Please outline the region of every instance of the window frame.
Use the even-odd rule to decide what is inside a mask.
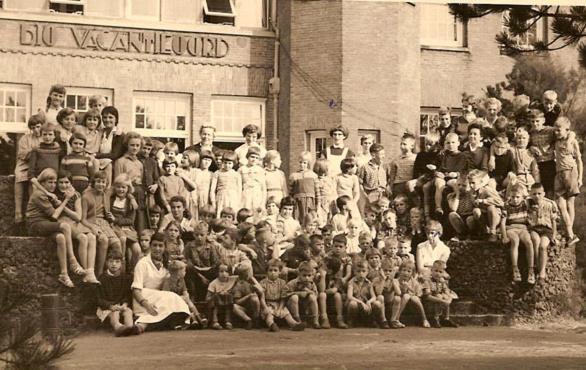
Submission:
[[[134,90],[132,97],[132,103],[131,130],[137,132],[146,137],[160,137],[184,139],[186,143],[190,142],[191,135],[193,114],[192,110],[193,102],[193,97],[191,93],[174,92],[152,91],[148,91]],[[138,128],[136,124],[137,109],[137,99],[144,99],[173,101],[184,100],[186,108],[185,115],[184,130],[170,129],[165,128],[161,129],[147,128],[147,116],[146,105],[145,103],[144,122],[144,128]],[[170,117],[165,114],[165,118]]]
[[[420,109],[420,121],[418,129],[419,131],[419,144],[422,149],[424,147],[424,143],[425,137],[430,131],[430,126],[428,121],[427,126],[426,132],[422,131],[423,119],[422,121],[423,116],[433,117],[439,120],[439,114],[438,112],[440,107],[421,106]],[[462,115],[462,108],[450,108],[450,115],[453,120],[458,117]],[[437,123],[440,121],[436,121],[436,125]]]
[[[236,131],[220,131],[220,124],[218,124],[217,117],[214,113],[216,111],[214,105],[219,102],[230,102],[234,103],[241,102],[258,104],[262,111],[260,117],[261,142],[264,141],[266,125],[266,105],[267,99],[262,97],[240,96],[214,95],[211,100],[210,107],[210,122],[215,128],[216,126],[215,140],[221,142],[242,143],[245,141],[243,135],[242,137],[241,128],[236,134]],[[251,122],[257,124],[257,122]]]
[[[106,106],[114,105],[114,90],[109,88],[96,88],[90,87],[70,86],[66,86],[66,94],[64,102],[65,107],[69,107],[67,103],[67,96],[87,96],[87,107],[88,109],[84,110],[77,109],[77,105],[78,101],[76,97],[76,108],[70,107],[79,115],[83,114],[89,110],[89,102],[89,98],[94,95],[101,95],[107,98],[107,102]]]
[[[7,90],[18,92],[25,92],[25,104],[24,108],[25,118],[24,122],[19,122],[15,121],[11,122],[5,121],[3,117],[0,117],[0,130],[9,133],[25,133],[29,131],[28,126],[28,120],[31,114],[32,108],[32,86],[29,84],[25,84],[5,82],[0,82],[1,99],[0,100],[0,108],[4,109],[14,107],[15,111],[15,118],[16,116],[16,105],[12,106],[4,105],[4,97]]]
[[[549,23],[548,17],[543,17],[534,24],[535,30],[535,41],[548,41],[548,37]],[[516,47],[523,50],[534,50],[534,47],[530,44],[534,41],[527,40],[528,32],[524,34],[519,36],[513,37],[516,41]],[[509,27],[506,24],[506,19],[509,15],[509,11],[503,11],[501,18],[501,32],[508,34]],[[519,40],[522,36],[525,38],[524,42],[520,44]],[[512,37],[511,35],[508,36]],[[501,47],[502,50],[502,44]]]
[[[86,10],[87,0],[48,0],[49,8],[49,12],[54,13],[63,14],[80,15],[84,15]],[[62,12],[51,9],[51,4],[66,5],[71,5],[80,6],[82,7],[81,14],[79,11],[73,12]]]
[[[428,3],[417,4],[421,7],[420,8],[419,22],[420,22],[420,44],[422,47],[439,48],[454,48],[463,49],[468,47],[468,22],[463,22],[457,19],[457,17],[449,14],[449,9],[448,4]],[[423,31],[425,23],[431,21],[425,18],[430,15],[435,16],[436,24],[439,23],[437,17],[439,16],[437,11],[439,7],[443,7],[453,19],[453,25],[454,29],[453,36],[457,39],[453,40],[449,40],[437,37],[428,37]],[[435,11],[431,11],[432,7],[436,9]],[[439,14],[445,16],[445,14]]]
[[[323,150],[324,150],[330,145],[331,139],[328,130],[322,129],[309,129],[305,131],[305,150],[310,152],[316,159],[321,157],[323,154]],[[322,151],[318,151],[317,144],[316,146],[318,140],[322,140],[325,145],[322,150]]]
[[[202,0],[203,4],[204,15],[231,18],[235,19],[237,15],[235,9],[235,5],[232,0],[226,0],[230,3],[231,12],[229,13],[218,12],[210,11],[208,5],[208,0]]]

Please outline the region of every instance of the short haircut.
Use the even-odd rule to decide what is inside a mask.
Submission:
[[[551,100],[554,101],[558,99],[558,96],[556,92],[552,90],[548,90],[543,93],[543,99]]]
[[[495,138],[495,141],[498,141],[504,143],[508,143],[508,136],[505,132],[501,132],[497,134]]]
[[[359,260],[353,264],[353,271],[359,271],[368,270],[368,266],[367,262],[363,259],[361,259]]]
[[[249,148],[246,154],[246,158],[248,158],[252,155],[256,155],[256,156],[260,157],[261,153],[259,148],[254,146]]]
[[[124,138],[124,146],[127,146],[130,141],[131,140],[135,139],[139,139],[142,146],[142,142],[143,138],[142,137],[139,133],[132,131],[126,134]],[[153,148],[153,152],[155,152],[155,140],[152,140]]]
[[[215,135],[216,129],[214,126],[208,125],[202,125],[199,130],[199,135],[201,135],[202,134],[204,129],[211,129],[214,133]]]
[[[44,122],[41,127],[41,132],[55,132],[55,125],[52,123],[48,122]]]
[[[62,125],[65,118],[71,115],[74,115],[77,122],[77,113],[71,108],[67,107],[62,109],[58,112],[56,119],[58,123]]]
[[[539,182],[534,183],[531,187],[531,190],[540,189],[544,189],[543,184]]]
[[[108,252],[108,254],[106,260],[123,260],[123,255],[120,249],[118,248],[111,248]]]
[[[66,178],[70,180],[71,182],[72,176],[71,172],[66,170],[60,169],[58,173],[57,178],[58,180],[64,178]]]
[[[170,165],[176,165],[174,166],[178,167],[178,163],[174,160],[165,160],[162,162],[162,166],[163,168]]]
[[[228,216],[232,216],[234,218],[236,217],[236,213],[234,209],[231,207],[225,207],[221,210],[220,215],[220,217]]]
[[[224,236],[228,236],[234,241],[237,243],[239,242],[240,238],[240,234],[237,228],[233,227],[229,227],[231,228],[227,228],[224,233]]]
[[[153,241],[163,242],[163,244],[166,240],[166,235],[162,232],[156,232],[152,235],[151,240],[151,245]]]
[[[187,158],[191,167],[198,167],[199,165],[200,156],[198,152],[194,150],[187,150],[182,153],[183,157],[183,158]]]
[[[57,172],[52,168],[46,168],[41,171],[41,172],[37,177],[38,183],[42,183],[48,180],[57,180]]]
[[[108,181],[108,176],[106,172],[102,170],[101,170],[96,173],[95,173],[93,177],[92,176],[91,184],[94,185],[96,180],[100,179]]]
[[[277,198],[274,196],[269,196],[266,201],[266,206],[271,205],[269,204],[274,204],[278,207],[279,207],[279,203],[277,202]]]
[[[309,167],[311,167],[311,165],[313,162],[314,158],[312,153],[308,151],[304,151],[300,153],[300,160],[304,160],[308,161],[310,165]]]
[[[54,92],[65,95],[66,94],[66,90],[64,86],[60,84],[55,84],[50,87],[49,95]]]
[[[313,169],[315,173],[319,176],[327,176],[329,171],[329,167],[328,162],[326,159],[320,158],[315,163]],[[375,143],[373,146],[376,145]],[[371,149],[372,151],[372,146]]]
[[[278,159],[279,160],[281,160],[281,156],[279,152],[275,150],[270,150],[266,152],[264,159],[264,164],[267,165]]]
[[[487,177],[488,177],[488,173],[485,171],[477,169],[474,169],[470,171],[467,176],[468,179],[483,179]]]
[[[87,143],[87,139],[85,135],[83,133],[79,132],[74,132],[71,136],[69,140],[69,145],[73,144],[73,141],[76,140],[80,140],[84,142],[84,148]]]
[[[97,108],[93,108],[93,109],[88,110],[84,115],[82,119],[82,125],[85,126],[86,126],[87,121],[90,117],[97,118],[98,120],[98,127],[100,126],[101,122],[101,113]]]
[[[447,134],[445,138],[447,140],[456,139],[459,143],[459,138],[458,134],[454,133],[455,132],[451,132]]]
[[[334,237],[332,241],[334,243],[338,242],[339,243],[343,243],[345,246],[347,243],[347,237],[343,234],[339,234],[335,236]]]
[[[501,101],[493,97],[490,97],[484,101],[484,105],[485,109],[489,109],[487,108],[492,105],[496,105],[497,109],[497,111],[500,111],[502,107],[502,105]]]
[[[175,195],[171,197],[168,203],[169,203],[170,206],[173,203],[179,202],[184,206],[182,207],[187,208],[187,204],[186,200],[183,196],[179,195]]]
[[[436,220],[430,219],[426,224],[426,228],[428,231],[432,230],[439,231],[442,235],[443,233],[443,228],[442,223]]]
[[[247,134],[256,133],[257,135],[257,139],[260,139],[262,134],[260,129],[257,125],[251,124],[247,124],[242,130],[242,135],[243,137],[247,135]]]
[[[435,144],[439,143],[440,139],[440,137],[439,133],[435,132],[428,132],[430,133],[426,134],[424,140],[426,143]]]
[[[149,208],[149,214],[159,214],[159,216],[162,212],[161,208],[156,204],[155,204]]]
[[[525,186],[523,184],[519,183],[516,183],[512,185],[509,190],[509,194],[520,194],[523,196],[525,196],[527,194],[527,190]]]
[[[279,271],[281,271],[283,267],[283,263],[281,260],[273,258],[274,259],[269,260],[268,263],[268,268],[278,268]]]
[[[311,265],[311,264],[306,261],[304,261],[299,264],[298,269],[299,273],[313,273],[313,269]]]
[[[410,268],[412,271],[414,275],[415,273],[415,265],[412,261],[408,260],[404,260],[401,265],[400,268],[400,270],[407,268]]]
[[[119,121],[119,113],[117,109],[113,106],[107,106],[103,108],[101,112],[102,117],[108,114],[110,114],[114,116],[115,118],[115,125],[117,125]]]
[[[374,136],[370,134],[365,134],[367,135],[362,135],[360,138],[360,143],[361,145],[367,140],[371,140],[374,144]]]
[[[238,162],[238,158],[236,154],[232,151],[227,151],[222,154],[222,160],[225,162],[229,162],[227,161],[234,163],[234,164]]]
[[[252,210],[248,208],[241,208],[237,213],[236,218],[238,223],[244,222],[249,218],[253,216],[254,214]]]
[[[568,129],[571,127],[571,123],[569,119],[568,118],[564,116],[561,116],[556,119],[555,124],[557,126],[563,127]]]
[[[205,206],[200,208],[199,211],[199,215],[202,216],[215,216],[216,213],[214,208],[211,205],[207,204]]]
[[[346,173],[352,168],[356,166],[356,162],[355,162],[354,158],[343,158],[340,164],[340,168],[342,173]]]
[[[384,150],[384,146],[380,144],[376,143],[375,143],[370,147],[369,152],[372,154],[378,153],[379,152],[383,150]]]
[[[375,256],[381,257],[381,255],[380,251],[376,248],[370,248],[366,251],[365,256],[365,257],[367,260]]]
[[[173,142],[167,142],[164,147],[164,152],[168,152],[171,151],[178,155],[179,152],[179,147],[177,143]]]
[[[290,206],[295,207],[296,203],[293,197],[289,196],[288,196],[286,197],[285,197],[281,200],[280,209],[282,209],[287,206]]]
[[[467,130],[468,135],[473,129],[477,129],[480,131],[480,135],[483,136],[483,127],[479,124],[475,122],[469,124]]]
[[[329,135],[330,137],[334,135],[332,134],[335,132],[340,132],[344,135],[345,139],[347,139],[349,135],[349,131],[348,130],[345,126],[341,125],[337,125],[329,130]]]
[[[413,134],[409,132],[405,132],[401,138],[401,140],[409,140],[415,143],[416,139],[416,138]]]
[[[39,124],[42,126],[44,125],[46,121],[44,113],[40,112],[38,113],[30,116],[27,123],[28,128],[31,129]]]
[[[336,207],[339,209],[337,210],[341,210],[351,202],[351,198],[347,195],[342,195],[336,199]]]

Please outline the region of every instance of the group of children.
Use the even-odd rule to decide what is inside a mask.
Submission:
[[[50,91],[46,113],[33,115],[28,122],[31,132],[20,139],[15,172],[16,221],[23,221],[22,203],[28,188],[30,194],[25,213],[29,235],[55,236],[60,269],[59,282],[73,288],[68,271],[83,276],[84,282],[109,286],[101,291],[102,310],[118,315],[112,321],[118,333],[128,333],[129,291],[126,283],[113,284],[112,279],[125,279],[139,259],[149,255],[150,241],[156,236],[165,240],[165,265],[170,275],[168,289],[182,296],[191,310],[194,326],[231,329],[234,314],[250,329],[262,318],[271,331],[279,330],[275,319],[284,319],[293,330],[303,330],[305,318],[313,328],[330,328],[329,314],[335,315],[337,327],[346,328],[367,319],[382,328],[402,328],[401,316],[406,305],[413,305],[424,327],[457,326],[449,319],[449,303],[458,296],[449,288],[446,267],[450,252],[440,237],[485,239],[510,243],[513,281],[522,281],[517,265],[519,245],[526,249],[529,285],[536,283],[535,263],[539,279],[546,279],[547,246],[559,242],[558,222],[568,245],[579,241],[573,230],[575,197],[579,194],[583,172],[579,146],[568,119],[560,115],[554,91],[544,92],[543,104],[512,122],[499,115],[500,101],[490,98],[480,110],[472,96],[463,98],[463,115],[454,121],[448,109],[440,108],[438,129],[426,136],[423,151],[416,153],[416,137],[408,133],[402,136],[399,155],[387,164],[384,147],[368,135],[361,138],[362,149],[357,155],[346,146],[349,131],[341,125],[330,129],[332,144],[316,160],[310,151],[299,154],[299,167],[287,177],[282,170],[279,151],[265,150],[259,142],[260,128],[247,124],[242,131],[246,142],[235,151],[186,150],[180,154],[176,143],[164,144],[133,132],[117,133],[118,111],[97,99],[79,122],[75,111],[62,107],[65,89],[56,85]],[[207,301],[207,319],[199,313],[194,302]]]

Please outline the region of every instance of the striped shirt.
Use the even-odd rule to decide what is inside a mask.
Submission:
[[[529,211],[527,202],[523,201],[517,207],[509,203],[505,204],[505,211],[507,216],[506,225],[528,225],[528,211]]]
[[[91,158],[85,154],[77,153],[72,153],[63,157],[61,164],[61,169],[65,170],[71,173],[73,180],[84,180],[89,181],[90,174],[89,169],[91,162]]]
[[[42,142],[40,143],[38,148],[32,150],[30,154],[29,163],[29,178],[37,177],[45,168],[52,168],[57,172],[59,171],[60,159],[62,155],[62,150],[60,145],[55,141],[49,144]]]
[[[387,188],[387,175],[386,171],[385,166],[377,164],[371,160],[366,164],[359,168],[357,176],[358,176],[360,184],[361,184],[365,192],[368,193],[382,187],[383,188]]]
[[[528,222],[530,226],[544,226],[553,229],[553,223],[557,221],[559,216],[558,208],[555,202],[549,199],[545,198],[539,205],[531,200],[528,212]]]
[[[541,130],[538,131],[534,129],[530,131],[530,147],[536,147],[543,154],[539,156],[535,156],[536,160],[539,162],[549,161],[554,159],[555,132],[555,128],[546,126]]]
[[[393,180],[393,184],[398,184],[406,182],[414,178],[414,163],[416,158],[416,154],[411,153],[407,155],[402,155],[394,160],[390,163],[389,168],[388,178]]]

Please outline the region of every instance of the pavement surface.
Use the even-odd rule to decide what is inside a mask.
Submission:
[[[265,330],[246,331],[240,328],[229,331],[212,331],[150,332],[137,337],[117,338],[104,330],[81,335],[75,339],[76,350],[57,365],[63,369],[195,369],[239,368],[262,369],[289,369],[302,368],[325,369],[371,369],[375,368],[432,369],[586,369],[586,333],[569,330],[531,330],[502,327],[469,327],[454,329],[428,329],[410,327],[400,330],[359,329],[343,330],[336,329],[324,330],[307,329],[303,332],[293,332],[283,329],[277,333],[270,333]]]

